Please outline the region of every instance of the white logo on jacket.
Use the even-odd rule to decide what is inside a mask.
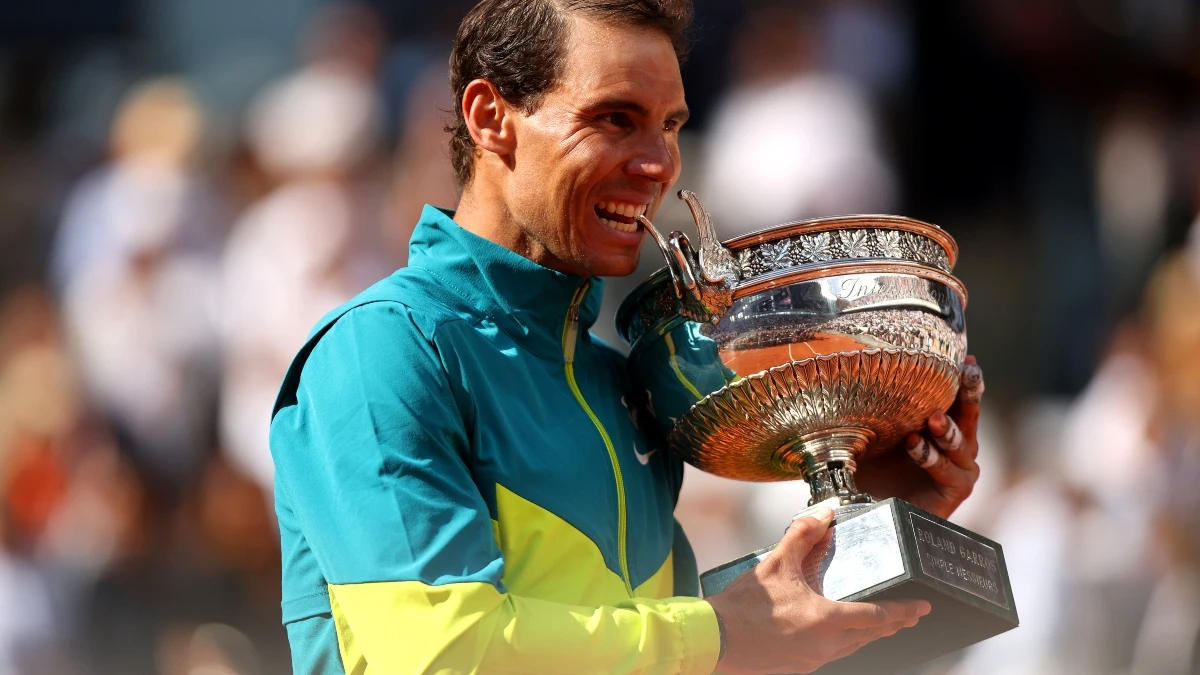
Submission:
[[[621,403],[626,409],[634,428],[640,431],[640,427],[638,418],[639,408],[636,406],[630,406],[625,397],[621,396]],[[637,449],[636,440],[633,444],[634,453],[639,463],[644,466],[649,464],[650,459],[659,449],[655,448],[646,453],[642,453]],[[647,392],[647,398],[651,413],[653,416],[653,408],[649,401],[650,392]]]

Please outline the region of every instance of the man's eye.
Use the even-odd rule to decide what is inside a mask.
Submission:
[[[600,116],[601,120],[607,123],[622,129],[627,129],[632,127],[633,125],[632,121],[626,113],[611,113]]]

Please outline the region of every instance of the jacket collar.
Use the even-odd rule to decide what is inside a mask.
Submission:
[[[468,313],[490,320],[514,340],[528,350],[545,358],[563,359],[562,341],[568,309],[577,290],[587,282],[581,277],[558,272],[537,264],[506,248],[463,229],[452,219],[453,212],[426,205],[410,242],[409,265],[424,269],[466,302]],[[593,276],[580,308],[580,341],[587,339],[587,330],[596,322],[602,298],[602,279]]]

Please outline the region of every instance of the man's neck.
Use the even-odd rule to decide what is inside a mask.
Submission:
[[[530,236],[516,220],[507,206],[505,195],[493,182],[474,180],[464,188],[453,220],[464,229],[515,252],[539,265],[566,273],[573,273],[540,242]]]

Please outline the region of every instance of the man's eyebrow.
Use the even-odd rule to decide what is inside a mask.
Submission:
[[[650,111],[642,104],[634,100],[619,98],[609,98],[600,100],[585,107],[588,112],[603,110],[625,111],[646,117],[650,116]],[[690,116],[689,110],[685,106],[667,114],[668,119],[677,120],[681,123],[686,121]]]

